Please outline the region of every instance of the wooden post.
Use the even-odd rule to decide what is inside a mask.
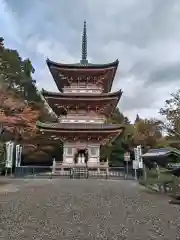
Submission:
[[[143,164],[143,172],[145,182],[147,179],[147,175],[146,168],[145,164]]]

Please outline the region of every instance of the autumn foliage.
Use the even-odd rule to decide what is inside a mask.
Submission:
[[[34,110],[22,99],[17,97],[13,92],[9,91],[6,90],[8,89],[0,89],[0,121],[1,129],[5,130],[9,132],[13,133],[13,137],[15,138],[20,136],[23,140],[27,140],[32,137],[33,137],[37,134],[36,127],[36,122],[39,118],[40,112],[36,110]]]

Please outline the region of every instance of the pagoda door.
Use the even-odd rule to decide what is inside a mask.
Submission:
[[[74,156],[74,163],[77,164],[87,164],[88,160],[88,153],[87,149],[78,149]]]

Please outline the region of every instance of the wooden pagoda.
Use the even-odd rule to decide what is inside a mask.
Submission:
[[[79,64],[67,64],[57,63],[47,59],[47,64],[59,91],[58,93],[42,90],[42,94],[47,103],[58,117],[58,123],[44,123],[38,122],[37,126],[44,135],[51,140],[59,141],[63,142],[63,161],[62,165],[65,167],[75,165],[87,165],[94,168],[100,166],[100,145],[103,145],[113,141],[116,137],[120,135],[123,130],[122,126],[114,124],[106,124],[107,120],[115,109],[122,94],[121,90],[116,92],[110,93],[113,81],[118,65],[118,60],[107,64],[93,64],[88,62],[87,57],[87,46],[86,23],[85,21],[84,24],[82,39],[82,58]]]

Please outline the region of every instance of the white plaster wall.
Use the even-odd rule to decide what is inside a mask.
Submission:
[[[63,92],[66,93],[89,93],[98,94],[102,92],[102,90],[88,89],[64,89]]]
[[[63,146],[63,163],[66,164],[73,164],[73,160],[75,151],[73,144],[64,143]],[[68,148],[72,148],[72,152],[70,155],[67,150]]]
[[[99,164],[100,160],[100,145],[98,144],[94,144],[92,143],[88,145],[88,153],[89,157],[88,162],[90,164]],[[96,149],[96,153],[95,155],[93,154],[92,156],[91,149],[92,148]]]
[[[64,156],[63,163],[68,164],[73,164],[74,163],[73,158],[74,157]]]
[[[91,117],[88,118],[90,119],[76,119],[64,118],[59,121],[62,123],[90,123],[94,124],[95,122],[95,124],[100,123],[98,124],[103,124],[105,120],[103,119],[94,119]]]
[[[87,85],[79,86],[75,84],[76,85],[72,85],[69,87],[64,87],[63,90],[64,93],[93,93],[95,94],[102,93],[103,89],[102,87],[98,87],[95,85]]]
[[[105,122],[106,118],[102,115],[100,116],[96,113],[85,113],[81,115],[69,114],[66,116],[61,116],[59,119],[60,122],[65,123],[88,123],[103,124]]]

